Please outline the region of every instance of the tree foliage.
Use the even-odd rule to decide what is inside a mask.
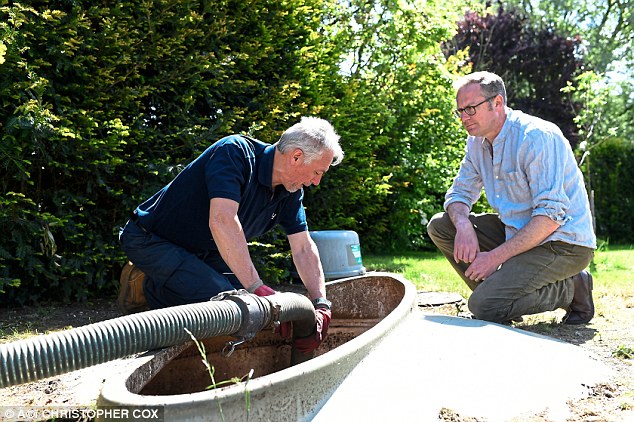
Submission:
[[[611,138],[597,145],[592,152],[589,171],[592,176],[593,186],[595,193],[594,199],[596,214],[596,228],[597,234],[614,243],[631,243],[634,238],[634,186],[631,181],[634,177],[634,145],[631,141],[620,138]]]
[[[358,231],[365,248],[373,251],[425,246],[423,220],[441,208],[444,192],[453,177],[452,169],[458,164],[462,136],[458,123],[452,118],[453,96],[450,73],[440,50],[440,43],[452,36],[458,8],[454,2],[396,2],[388,0],[362,1],[354,0],[340,14],[333,27],[344,58],[345,87],[333,113],[344,137],[354,142],[347,152],[346,162],[325,181],[322,188],[309,192],[309,204],[319,200],[319,209],[335,208],[323,228],[344,227]]]
[[[560,33],[581,38],[585,58],[592,66],[592,70],[599,74],[611,71],[616,71],[632,75],[631,66],[628,70],[628,63],[631,64],[634,59],[634,2],[630,0],[600,0],[591,2],[583,0],[511,0],[509,3],[519,7],[536,22],[546,22]]]
[[[467,13],[458,26],[462,4],[455,1],[333,0],[140,0],[110,1],[67,0],[55,2],[36,0],[26,3],[0,2],[0,230],[0,304],[36,302],[45,299],[79,300],[114,291],[124,257],[118,244],[118,232],[135,206],[173,178],[180,169],[218,138],[233,133],[248,133],[271,144],[302,115],[318,115],[331,121],[341,136],[346,156],[342,164],[331,169],[318,187],[308,188],[305,199],[310,229],[355,229],[365,252],[427,247],[423,222],[441,208],[444,194],[455,174],[462,155],[464,132],[451,113],[455,101],[451,83],[455,74],[486,68],[506,78],[512,105],[559,123],[574,140],[574,116],[584,137],[590,127],[627,126],[629,112],[610,113],[609,119],[596,101],[585,101],[580,95],[593,91],[583,79],[570,83],[582,65],[579,39],[560,34],[561,26],[538,24],[520,13],[498,9],[497,14]],[[288,276],[288,257],[284,236],[275,231],[252,245],[253,259],[267,282]],[[622,215],[601,202],[599,227],[617,231]],[[622,157],[613,164],[620,171],[609,180],[625,180],[627,158],[597,143],[597,157]],[[596,182],[598,201],[604,201],[604,169],[594,156],[589,171]],[[626,86],[621,97],[609,96],[614,111],[632,109]],[[627,141],[618,130],[612,138]]]
[[[180,169],[213,141],[230,133],[249,133],[267,142],[275,142],[283,130],[303,115],[319,115],[331,120],[341,135],[347,159],[328,174],[320,188],[309,190],[305,200],[312,229],[336,228],[358,230],[367,251],[421,242],[420,218],[436,209],[458,155],[452,146],[459,128],[451,118],[450,78],[437,45],[451,33],[454,19],[445,19],[451,5],[443,6],[428,2],[292,0],[207,0],[38,1],[4,4],[0,9],[0,181],[3,193],[0,202],[0,303],[27,303],[44,299],[81,300],[113,289],[124,259],[116,235],[134,207],[174,177]],[[353,73],[341,72],[348,53],[360,58]],[[279,258],[263,247],[264,255],[254,258],[264,265]],[[285,271],[268,271],[266,276],[281,277]],[[275,233],[268,239],[277,242]]]
[[[615,130],[620,139],[631,139],[634,135],[634,128],[631,124],[634,119],[634,80],[633,76],[634,48],[634,2],[630,0],[600,0],[596,2],[590,2],[579,0],[556,0],[552,1],[530,0],[515,0],[508,2],[518,7],[531,18],[532,25],[543,26],[545,22],[559,33],[580,40],[580,51],[584,59],[584,72],[578,76],[582,78],[592,72],[595,76],[592,81],[595,86],[584,90],[585,103],[594,101],[588,97],[594,92],[602,92],[607,85],[611,88],[611,94],[607,97],[600,93],[601,97],[606,100],[599,108],[603,117],[599,122],[601,127]],[[597,140],[613,138],[611,133],[602,131],[598,126],[593,135]],[[574,109],[575,116],[583,115],[585,106],[582,104]],[[596,107],[592,113],[597,116]]]
[[[322,65],[316,59],[329,61],[326,51],[318,58],[310,51],[320,25],[321,1],[252,1],[247,5],[240,1],[189,2],[160,0],[113,2],[30,2],[29,7],[18,3],[0,8],[2,41],[6,49],[0,75],[1,101],[0,105],[2,207],[0,211],[0,224],[5,235],[0,243],[0,290],[5,292],[0,300],[25,302],[44,297],[79,299],[110,285],[123,261],[117,242],[117,231],[137,203],[155,191],[213,140],[228,133],[254,131],[265,140],[274,141],[282,129],[297,116],[309,112],[310,85],[303,82]]]

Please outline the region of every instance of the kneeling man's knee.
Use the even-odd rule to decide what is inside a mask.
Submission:
[[[478,289],[475,289],[469,298],[468,303],[468,307],[470,311],[477,319],[492,322],[502,322],[506,320],[506,312],[503,308],[503,304],[501,304],[497,301],[478,293]]]
[[[427,231],[428,235],[432,238],[440,238],[444,237],[442,233],[446,233],[446,228],[445,228],[448,223],[453,226],[448,216],[445,212],[441,212],[434,215],[430,220],[427,225]]]

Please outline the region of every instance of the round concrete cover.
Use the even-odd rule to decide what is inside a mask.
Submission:
[[[418,306],[438,306],[448,304],[456,303],[460,302],[464,300],[460,294],[448,292],[418,292],[417,295]]]

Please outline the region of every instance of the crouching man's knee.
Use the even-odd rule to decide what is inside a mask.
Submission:
[[[508,307],[498,301],[482,295],[478,294],[478,288],[472,292],[472,293],[468,301],[468,307],[470,311],[476,319],[492,322],[503,323],[508,320]]]
[[[453,239],[455,236],[455,228],[453,224],[449,218],[448,214],[444,212],[441,212],[434,215],[428,223],[427,226],[427,232],[432,240],[439,239],[444,239],[449,238]]]

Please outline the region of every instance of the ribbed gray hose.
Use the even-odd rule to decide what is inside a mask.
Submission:
[[[69,330],[0,345],[0,388],[30,382],[95,365],[150,350],[181,344],[191,339],[185,327],[198,339],[224,335],[236,335],[249,339],[258,331],[268,326],[276,319],[281,322],[298,321],[294,329],[306,332],[315,322],[314,309],[308,297],[293,293],[283,293],[261,298],[241,291],[218,300],[133,314]]]

